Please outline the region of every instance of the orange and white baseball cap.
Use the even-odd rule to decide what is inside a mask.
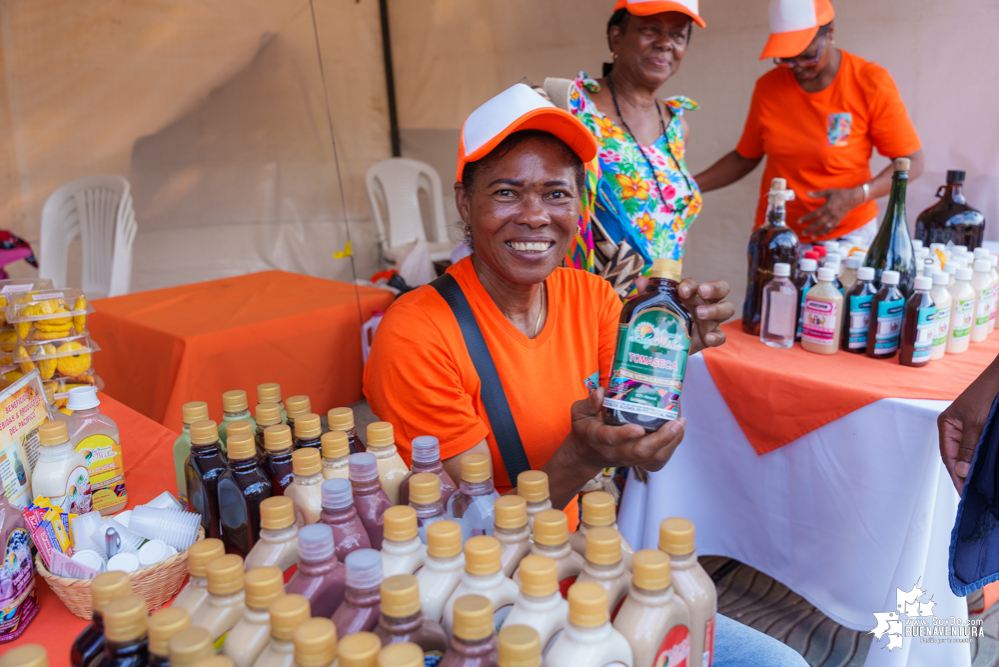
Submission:
[[[769,7],[769,15],[771,34],[760,56],[760,60],[768,58],[792,58],[803,52],[815,37],[820,27],[832,21],[835,15],[830,0],[771,0]]]
[[[703,28],[707,26],[704,21],[699,15],[699,0],[617,0],[614,10],[625,9],[631,14],[638,16],[647,16],[665,12],[679,12],[690,16],[696,24]]]
[[[483,158],[508,136],[521,130],[537,130],[547,132],[562,140],[584,163],[593,160],[597,155],[598,147],[595,139],[585,125],[569,112],[557,107],[526,85],[518,83],[490,100],[471,113],[464,123],[460,137],[457,170],[457,181],[461,182],[465,165]]]

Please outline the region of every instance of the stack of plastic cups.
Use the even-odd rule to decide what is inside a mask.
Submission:
[[[185,508],[175,496],[168,491],[165,491],[152,500],[144,504],[143,506],[162,509],[172,509],[180,511],[184,510]]]
[[[101,554],[104,552],[103,546],[99,547],[90,537],[99,529],[103,522],[103,518],[99,511],[92,511],[88,513],[75,516],[71,521],[71,528],[73,536],[73,543],[74,551],[91,550]]]
[[[198,514],[169,509],[162,509],[145,506],[139,506],[134,509],[130,523],[130,527],[133,532],[143,537],[151,540],[158,539],[179,551],[184,551],[196,540],[201,518]]]
[[[120,542],[117,549],[118,553],[128,553],[135,554],[144,540],[142,536],[126,528],[113,518],[107,518],[90,536],[91,541],[95,544],[98,552],[102,554],[105,558],[109,558],[106,548],[105,541],[105,535],[110,528],[114,528],[117,532]]]

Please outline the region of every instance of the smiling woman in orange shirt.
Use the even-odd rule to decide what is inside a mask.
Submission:
[[[703,192],[724,187],[746,176],[767,156],[754,228],[763,224],[771,178],[784,177],[797,198],[786,205],[788,225],[806,241],[820,241],[857,233],[868,246],[877,229],[877,199],[890,191],[891,163],[873,179],[868,162],[874,149],[887,158],[908,157],[910,161],[909,181],[919,177],[924,163],[920,142],[891,76],[884,68],[835,47],[832,5],[828,0],[772,0],[770,7],[771,35],[760,59],[773,57],[777,66],[757,81],[742,137],[734,150],[694,178]]]

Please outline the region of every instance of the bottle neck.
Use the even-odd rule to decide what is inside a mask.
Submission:
[[[249,457],[251,458],[239,459],[228,459],[229,468],[235,472],[248,472],[258,468],[258,462],[256,457]]]
[[[206,444],[192,444],[192,448],[191,450],[192,454],[199,456],[210,456],[220,452],[221,448],[220,441],[215,441],[217,442]]]
[[[317,560],[311,560],[303,556],[300,550],[299,557],[300,561],[298,570],[309,576],[321,576],[333,571],[340,564],[335,553],[328,557]]]
[[[140,637],[132,640],[117,642],[105,639],[105,656],[111,658],[126,658],[134,656],[148,655],[148,643],[147,636],[145,633]]]
[[[369,495],[376,494],[381,488],[380,480],[377,477],[371,480],[359,481],[351,479],[352,488],[354,495]]]
[[[766,221],[773,226],[785,226],[786,212],[784,199],[780,197],[768,196],[769,200],[766,213]]]
[[[649,281],[649,286],[646,292],[650,292],[654,290],[663,293],[670,293],[676,295],[678,286],[678,282],[670,278],[662,277],[651,277]]]
[[[326,457],[322,458],[322,464],[324,467],[337,469],[349,467],[349,454],[341,457]]]
[[[494,535],[499,541],[508,543],[524,541],[530,539],[530,531],[526,522],[524,525],[518,528],[511,529],[507,528],[503,528],[494,525]]]
[[[946,186],[945,198],[949,199],[956,203],[963,204],[967,204],[963,191],[963,182],[951,182]]]
[[[293,483],[298,486],[318,486],[325,480],[321,472],[305,475],[294,474],[294,478]]]
[[[437,474],[443,470],[442,464],[439,458],[428,462],[414,460],[411,469],[414,474],[420,472],[427,472]]]
[[[232,412],[223,411],[223,419],[226,421],[233,421],[242,419],[247,418],[251,415],[248,409],[243,410]]]
[[[265,449],[265,457],[268,459],[282,459],[286,458],[290,459],[294,450],[292,446],[280,449]]]
[[[344,507],[334,508],[323,507],[323,511],[328,519],[329,518],[332,523],[347,523],[352,521],[356,515],[356,510],[353,504],[351,504]]]
[[[496,644],[495,633],[485,638],[476,640],[467,640],[452,634],[450,645],[453,651],[461,656],[471,658],[484,657],[496,650]]]
[[[79,410],[73,411],[74,417],[89,417],[101,414],[100,413],[98,407]]]
[[[892,177],[892,184],[884,220],[871,246],[872,252],[883,252],[892,247],[896,236],[903,235],[908,241],[908,230],[905,217],[905,200],[908,177],[907,172],[895,171]]]
[[[418,611],[410,616],[398,617],[387,616],[384,612],[380,615],[379,624],[387,633],[394,635],[404,635],[413,633],[421,627],[423,619],[422,611]]]
[[[391,444],[383,446],[373,446],[369,444],[366,449],[366,451],[374,455],[378,459],[387,459],[397,454],[397,450],[395,445]]]
[[[484,481],[478,482],[468,482],[463,479],[460,484],[460,488],[461,492],[468,496],[473,496],[488,495],[495,492],[493,481],[491,478]]]
[[[293,523],[285,527],[281,528],[261,528],[260,535],[261,539],[264,539],[276,541],[288,541],[297,535],[298,529],[296,525]]]
[[[380,586],[359,589],[348,586],[345,593],[345,600],[355,606],[362,607],[370,607],[379,605],[380,601]]]
[[[445,509],[442,500],[439,499],[430,503],[422,504],[416,503],[411,500],[410,503],[417,513],[418,518],[426,519],[445,515]]]

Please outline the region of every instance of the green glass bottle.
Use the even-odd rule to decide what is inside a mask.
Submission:
[[[886,270],[898,271],[900,277],[898,288],[907,299],[912,293],[914,280],[916,273],[916,263],[905,214],[905,198],[910,162],[908,158],[896,158],[893,164],[894,171],[892,179],[892,185],[885,215],[866,257],[865,265],[875,269],[875,282],[880,286],[881,273]]]

